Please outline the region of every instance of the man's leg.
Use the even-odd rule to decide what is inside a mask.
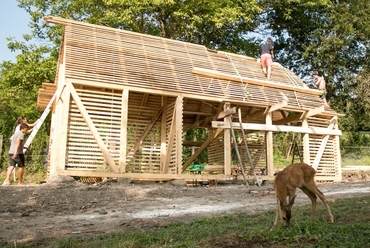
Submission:
[[[15,167],[16,166],[9,166],[7,170],[7,175],[5,180],[3,184],[4,185],[10,185],[10,181],[11,175]]]
[[[271,66],[268,66],[267,77],[267,79],[271,79]]]
[[[23,179],[24,167],[18,167],[18,185],[22,185],[23,183]]]

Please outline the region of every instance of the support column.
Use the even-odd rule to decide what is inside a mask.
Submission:
[[[180,98],[180,95],[177,99],[175,112],[176,110],[176,114],[175,118],[176,118],[175,124],[176,123],[175,130],[176,142],[175,140],[176,146],[176,174],[181,174],[182,172],[182,141],[183,121],[183,97],[181,96]]]
[[[232,156],[231,149],[231,132],[230,128],[225,128],[224,131],[224,174],[228,176],[231,175]],[[228,117],[227,116],[224,120],[225,126],[230,126],[231,124]],[[230,103],[225,103],[224,107],[224,111],[225,111],[230,108]]]
[[[303,159],[304,163],[306,163],[310,165],[310,160],[309,143],[309,134],[305,133],[304,135],[303,133]],[[304,120],[303,118],[302,127],[304,128],[308,128],[308,122],[306,118]]]
[[[336,167],[337,165],[336,172],[336,177],[335,181],[336,181],[340,182],[342,179],[342,162],[340,148],[340,139],[338,135],[336,135],[334,139],[335,144],[334,157],[335,155],[334,161],[336,161]],[[334,126],[334,129],[336,130],[340,129],[338,127],[338,122],[336,122]]]
[[[120,158],[119,163],[120,173],[125,173],[126,169],[126,165],[127,147],[127,135],[128,115],[128,107],[129,91],[128,89],[124,89],[122,93],[121,114],[121,121],[120,148]]]
[[[266,131],[266,157],[267,171],[267,175],[269,176],[273,176],[274,172],[273,152],[273,133],[272,131],[268,131],[267,133]],[[270,112],[266,114],[266,125],[272,125],[272,112]]]
[[[160,163],[160,171],[163,172],[165,167],[166,158],[167,150],[167,145],[166,141],[167,133],[166,125],[167,117],[167,96],[162,96],[162,104],[163,110],[161,122],[161,144]]]
[[[66,83],[65,72],[65,52],[64,45],[62,46],[63,58],[59,62],[58,79],[56,91],[64,89],[60,97],[56,98],[52,107],[51,113],[52,116],[51,121],[49,150],[50,154],[50,163],[49,176],[56,175],[58,170],[64,170],[66,166],[66,159],[67,153],[66,146],[68,134],[68,121],[70,97],[70,91],[65,87]]]

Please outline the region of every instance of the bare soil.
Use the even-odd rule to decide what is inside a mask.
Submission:
[[[137,228],[142,228],[162,226],[172,222],[182,222],[205,216],[246,213],[255,213],[275,209],[275,201],[273,189],[271,182],[267,182],[261,187],[227,183],[220,183],[216,186],[175,186],[170,183],[132,183],[126,184],[113,181],[102,183],[88,184],[75,181],[59,183],[47,183],[39,185],[11,186],[0,187],[1,200],[0,205],[0,246],[32,242],[47,244],[56,239],[71,237],[86,237],[102,233],[113,232],[123,232]],[[319,183],[318,187],[326,196],[329,202],[334,201],[339,198],[348,198],[370,194],[370,181],[358,173],[349,173],[342,183]],[[296,205],[310,204],[309,199],[298,189]]]

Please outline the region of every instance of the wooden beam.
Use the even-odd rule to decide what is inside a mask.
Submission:
[[[122,91],[121,114],[121,124],[120,129],[121,127],[120,136],[120,152],[119,165],[120,171],[121,173],[125,173],[126,168],[127,144],[127,139],[128,115],[128,111],[129,91],[128,90],[124,90]]]
[[[224,129],[224,141],[223,139],[224,147],[224,173],[225,175],[229,175],[231,174],[232,156],[231,137],[231,129]],[[231,118],[224,118],[224,122],[220,122],[226,125],[230,126],[230,122]],[[228,102],[224,104],[224,111],[225,111],[230,108],[230,103]]]
[[[273,124],[276,125],[283,125],[301,120],[302,114],[299,113],[299,114],[292,115],[282,119],[275,121],[273,121]]]
[[[165,164],[166,160],[166,155],[167,149],[166,151],[167,145],[166,141],[167,133],[167,110],[168,112],[167,106],[168,108],[167,100],[167,96],[162,96],[162,103],[161,103],[163,110],[161,121],[161,138],[160,157],[160,170],[161,172],[164,171]]]
[[[309,138],[309,134],[307,133],[306,132],[303,136],[303,159],[304,163],[310,164],[310,151]],[[308,120],[305,118],[302,123],[302,127],[304,128],[308,128]]]
[[[186,115],[196,115],[209,116],[213,116],[213,114],[211,113],[202,112],[192,111],[183,111],[183,114]]]
[[[217,120],[220,113],[222,109],[223,105],[223,104],[221,101],[218,105],[217,112],[217,114],[212,116],[206,117],[206,118],[199,121],[194,122],[193,124],[187,127],[186,126],[186,130],[190,130],[190,129],[199,127],[207,125],[209,125],[212,121]]]
[[[76,104],[90,130],[96,141],[106,160],[111,170],[115,173],[119,173],[119,170],[109,152],[109,151],[100,136],[97,130],[88,113],[85,108],[76,91],[72,84],[72,83],[67,81],[66,84],[70,92],[72,97]]]
[[[170,165],[172,149],[173,149],[175,143],[176,133],[176,119],[177,121],[176,114],[177,106],[179,103],[179,98],[182,96],[178,96],[176,99],[176,101],[173,110],[171,121],[170,131],[169,131],[167,148],[166,151],[166,155],[164,167],[162,173],[164,174],[168,173],[169,165]]]
[[[58,175],[71,176],[93,177],[112,178],[129,178],[133,180],[146,180],[161,181],[178,179],[179,180],[221,180],[225,180],[236,181],[234,180],[230,180],[230,176],[226,176],[222,174],[184,174],[186,173],[178,174],[164,174],[142,173],[131,173],[117,174],[110,172],[91,171],[85,170],[60,170],[56,172]],[[264,180],[273,180],[274,177],[260,176],[259,177]]]
[[[329,135],[342,135],[342,132],[339,130],[329,130],[328,128],[312,127],[299,127],[295,126],[273,125],[260,124],[250,123],[243,123],[243,129],[246,130],[266,131],[279,132],[285,132],[306,133],[310,134]],[[215,128],[220,128],[229,129],[230,125],[220,121],[212,121],[212,127]],[[240,127],[239,123],[233,122],[232,124],[234,129],[240,129]]]
[[[270,106],[270,107],[267,108],[267,113],[271,113],[272,112],[280,109],[286,106],[287,106],[288,102],[287,100],[284,100],[282,101]]]
[[[310,117],[321,113],[325,111],[324,105],[321,106],[317,108],[306,111],[303,113],[301,115],[300,119],[302,119]]]
[[[213,131],[212,134],[210,134],[208,138],[195,152],[183,165],[182,169],[183,173],[187,168],[199,155],[204,149],[208,147],[211,142],[224,130],[222,129],[217,129]]]
[[[236,107],[232,107],[234,108],[230,108],[225,110],[221,112],[217,115],[216,119],[221,119],[226,117],[232,114],[235,114],[236,112]]]
[[[265,138],[266,140],[266,157],[267,175],[269,176],[273,176],[274,172],[273,150],[273,135],[272,131],[267,131],[266,134]],[[271,126],[272,124],[272,114],[270,111],[266,116],[265,122],[266,120],[266,126]]]
[[[333,181],[341,181],[342,179],[342,161],[340,145],[340,141],[339,136],[335,136],[337,137],[334,137],[334,161],[336,161],[336,168],[338,168],[336,175],[337,175],[337,179]],[[336,122],[335,126],[334,124],[334,129],[338,130],[338,122]]]
[[[193,67],[192,73],[197,74],[202,76],[209,77],[237,82],[243,81],[243,83],[245,83],[257,85],[267,87],[289,90],[318,96],[322,95],[322,91],[307,88],[299,87],[294,86],[286,84],[281,84],[272,82],[265,80],[260,80],[252,78],[246,77],[240,77],[238,76],[220,72],[215,70],[205,69],[203,68]]]
[[[55,100],[53,105],[51,108],[51,116],[50,139],[50,165],[49,172],[51,176],[56,173],[58,169],[65,169],[66,161],[66,148],[68,125],[68,117],[70,97],[70,93],[68,89],[64,90],[59,99]],[[65,42],[63,41],[61,45],[58,63],[57,68],[57,73],[58,75],[56,88],[59,89],[66,87],[65,74],[65,64],[62,62],[65,61]]]
[[[175,151],[176,169],[176,173],[179,174],[181,173],[182,165],[182,135],[183,131],[182,124],[182,120],[183,112],[182,114],[183,106],[183,98],[184,97],[181,96],[177,97],[176,102],[175,109],[176,107],[175,114],[176,112],[175,119],[176,117],[175,126],[175,141],[176,147],[175,145],[176,150]]]

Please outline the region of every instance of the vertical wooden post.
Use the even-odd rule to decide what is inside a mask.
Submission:
[[[226,176],[230,176],[231,174],[232,156],[231,149],[232,151],[231,144],[231,132],[230,128],[228,128],[224,129],[224,173]],[[225,126],[229,126],[233,124],[231,123],[230,122],[228,117],[224,118]],[[230,103],[225,103],[224,107],[224,111],[225,111],[230,108]]]
[[[309,143],[309,134],[305,133],[307,134],[303,134],[303,159],[304,163],[306,163],[310,165],[310,160]],[[308,122],[306,118],[304,118],[302,123],[302,127],[307,128],[308,128]]]
[[[163,110],[161,124],[161,143],[160,162],[160,171],[163,172],[165,167],[166,158],[167,148],[167,144],[166,140],[167,134],[167,110],[167,96],[162,96],[162,104]]]
[[[70,96],[70,91],[66,87],[61,94],[60,98],[55,99],[54,106],[51,112],[52,112],[50,136],[50,168],[49,175],[51,176],[57,173],[58,170],[64,170],[66,163],[66,146],[68,126],[68,120]],[[61,48],[58,75],[58,80],[56,90],[57,91],[66,86],[66,82],[65,73],[65,46],[63,41]]]
[[[121,120],[120,147],[120,156],[119,165],[120,173],[125,173],[126,169],[126,165],[127,147],[127,130],[128,124],[128,108],[129,90],[127,89],[123,89],[122,95],[121,112]]]
[[[336,174],[336,179],[335,177],[334,181],[338,181],[338,182],[342,180],[342,163],[340,148],[340,140],[338,134],[334,139],[335,144],[334,157],[334,161],[336,161],[335,165],[337,166],[336,170],[338,171],[334,174]],[[334,129],[336,130],[340,129],[338,127],[338,122],[336,122],[334,126]]]
[[[175,142],[176,146],[176,174],[181,174],[182,172],[182,130],[183,102],[183,98],[184,97],[181,96],[177,97],[177,100],[175,108],[176,114],[175,118],[176,118],[175,124],[176,124],[175,129],[176,135],[175,133],[176,138]]]
[[[268,131],[267,133],[266,131],[266,157],[267,171],[267,175],[269,176],[273,176],[274,172],[273,152],[273,135],[272,131]],[[270,112],[266,114],[266,125],[272,125],[272,112]]]

